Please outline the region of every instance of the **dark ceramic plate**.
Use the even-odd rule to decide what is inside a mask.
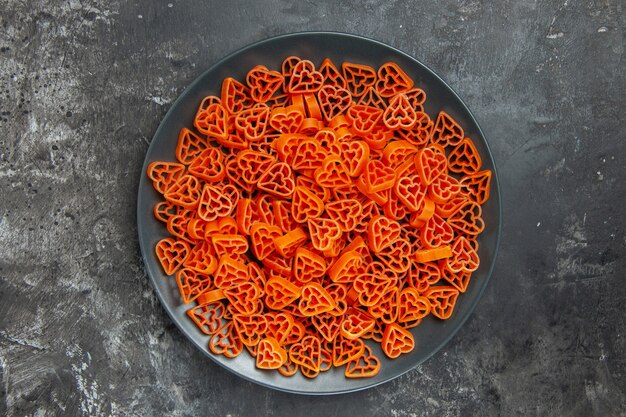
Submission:
[[[138,231],[141,250],[148,274],[165,309],[179,328],[196,346],[217,363],[243,378],[278,390],[306,394],[336,394],[360,390],[380,384],[402,375],[427,359],[440,349],[461,327],[476,305],[487,284],[493,268],[500,236],[501,220],[499,187],[494,163],[487,143],[476,121],[465,104],[445,82],[423,64],[403,52],[376,41],[348,34],[314,32],[284,35],[258,42],[235,52],[214,65],[195,80],[174,103],[156,132],[146,155],[138,192]],[[248,70],[261,63],[271,69],[280,69],[281,62],[291,54],[308,59],[319,65],[324,58],[329,57],[338,66],[344,61],[367,64],[375,68],[388,61],[397,62],[427,95],[425,109],[433,118],[442,108],[460,123],[468,136],[472,138],[483,160],[483,167],[493,171],[490,200],[482,207],[486,226],[479,238],[480,267],[474,274],[467,292],[461,295],[452,318],[445,321],[428,318],[413,331],[417,345],[412,352],[394,360],[387,360],[377,344],[373,345],[375,354],[382,360],[380,374],[370,379],[345,379],[342,368],[329,370],[311,381],[300,374],[287,378],[274,371],[265,371],[257,369],[252,358],[244,351],[238,358],[232,359],[214,355],[207,348],[209,337],[201,333],[185,313],[189,306],[183,305],[173,278],[165,276],[154,253],[155,244],[167,234],[166,228],[153,217],[153,205],[161,199],[144,173],[149,163],[156,160],[173,160],[179,131],[183,127],[190,127],[198,105],[206,95],[219,93],[222,80],[229,75],[243,81]]]

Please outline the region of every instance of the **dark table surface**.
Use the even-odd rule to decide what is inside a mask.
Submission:
[[[626,238],[626,131],[625,120],[624,3],[619,0],[522,0],[413,2],[409,1],[322,2],[252,1],[242,2],[194,1],[34,1],[0,0],[0,415],[227,416],[273,415],[278,416],[476,416],[626,416]],[[472,317],[448,345],[416,370],[380,387],[350,395],[312,398],[271,391],[233,376],[196,351],[168,319],[149,284],[139,255],[135,215],[137,187],[145,151],[162,117],[185,86],[224,55],[251,42],[274,35],[301,30],[340,30],[372,37],[408,52],[438,72],[465,100],[481,124],[493,150],[501,179],[504,218],[503,241],[492,281]]]

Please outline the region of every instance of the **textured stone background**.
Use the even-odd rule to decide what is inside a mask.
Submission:
[[[520,0],[415,2],[411,1],[184,1],[180,0],[120,2],[0,0],[0,411],[0,415],[225,416],[271,415],[312,416],[474,416],[626,416],[626,211],[626,98],[624,50],[625,4],[619,0]],[[140,168],[151,137],[174,98],[201,72],[225,54],[260,38],[307,29],[343,30],[379,39],[414,55],[444,77],[468,103],[484,129],[500,172],[504,209],[503,241],[492,281],[474,314],[452,342],[417,370],[379,388],[340,397],[309,398],[270,391],[232,376],[197,352],[168,320],[147,280],[139,254],[135,222],[135,201]]]

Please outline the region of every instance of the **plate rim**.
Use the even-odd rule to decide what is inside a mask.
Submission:
[[[347,32],[333,31],[297,31],[268,37],[246,45],[231,52],[220,59],[196,76],[191,83],[184,88],[162,118],[154,134],[146,151],[138,185],[136,209],[137,233],[141,255],[146,276],[150,281],[162,307],[181,333],[197,348],[214,363],[243,379],[266,388],[288,393],[311,396],[338,395],[361,391],[381,385],[397,378],[413,370],[428,360],[448,344],[472,315],[483,295],[493,274],[500,246],[502,231],[502,199],[497,168],[489,142],[475,116],[467,105],[452,87],[426,64],[409,54],[395,47],[380,41],[364,36]],[[152,248],[145,248],[141,238],[143,228],[141,220],[142,214],[140,210],[143,200],[142,191],[147,180],[146,171],[149,164],[148,156],[155,145],[155,140],[164,128],[164,122],[190,91],[209,73],[233,57],[263,44],[282,39],[301,36],[318,36],[316,35],[336,36],[369,42],[388,49],[416,63],[445,86],[461,104],[483,139],[487,155],[493,167],[492,174],[494,180],[491,186],[496,189],[497,207],[496,241],[492,259],[484,281],[475,298],[470,302],[467,313],[451,330],[446,338],[432,351],[403,371],[383,379],[367,384],[342,390],[324,391],[307,391],[276,386],[253,378],[221,363],[211,356],[205,349],[186,333],[179,323],[172,308],[165,302],[160,292],[155,285],[155,279],[149,272],[147,267],[148,263],[147,254]]]

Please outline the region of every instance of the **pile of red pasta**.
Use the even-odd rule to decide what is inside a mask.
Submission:
[[[186,313],[209,338],[209,350],[233,358],[246,349],[256,360],[257,368],[275,369],[287,377],[299,372],[310,379],[334,367],[345,366],[345,377],[355,378],[376,376],[381,364],[366,341],[378,342],[387,357],[396,358],[415,349],[413,331],[428,314],[444,321],[452,315],[459,294],[466,291],[472,273],[479,265],[477,236],[485,229],[480,207],[489,197],[491,170],[481,170],[481,158],[470,138],[465,137],[463,128],[443,110],[432,118],[422,108],[427,96],[398,65],[389,61],[377,69],[345,61],[339,69],[327,58],[317,69],[313,62],[292,56],[285,59],[279,71],[260,66],[253,67],[242,82],[230,77],[223,80],[220,97],[208,96],[200,104],[191,127],[180,130],[174,161],[151,162],[147,174],[164,199],[153,207],[155,217],[166,224],[171,236],[160,240],[154,249],[166,275],[174,275],[184,303],[192,304]]]

